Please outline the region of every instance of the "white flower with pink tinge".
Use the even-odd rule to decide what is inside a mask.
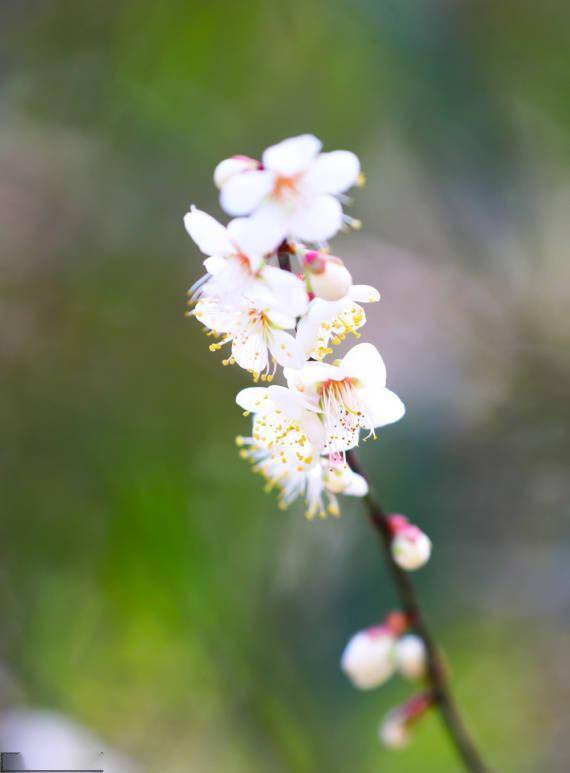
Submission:
[[[342,495],[362,497],[368,493],[368,483],[362,476],[352,471],[345,462],[333,462],[326,458],[322,457],[310,468],[302,471],[294,467],[289,468],[285,477],[279,482],[280,492],[280,506],[286,508],[299,497],[303,497],[307,506],[306,517],[310,520],[317,516],[324,519],[328,513],[337,517],[341,514],[340,507],[337,496]]]
[[[299,316],[304,313],[308,303],[308,296],[303,282],[295,274],[267,264],[265,258],[271,250],[271,245],[251,225],[247,218],[236,218],[225,227],[208,214],[194,207],[183,218],[186,230],[202,252],[209,256],[203,263],[208,274],[194,286],[196,290],[195,298],[208,297],[214,299],[225,309],[240,307],[244,298],[252,298],[273,310],[281,310],[292,316]]]
[[[337,301],[327,301],[320,298],[315,298],[310,301],[307,311],[300,320],[297,329],[297,340],[303,349],[307,357],[320,361],[334,351],[330,344],[338,345],[350,334],[360,338],[359,330],[366,322],[366,314],[360,303],[372,303],[380,301],[380,293],[374,288],[367,285],[351,285],[346,295]]]
[[[354,153],[343,150],[321,153],[322,143],[314,135],[306,134],[285,140],[264,150],[260,164],[256,167],[245,157],[224,160],[216,169],[215,180],[221,189],[221,206],[232,216],[251,215],[258,232],[266,236],[275,249],[284,238],[318,243],[326,241],[336,234],[345,222],[352,223],[352,219],[344,215],[340,199],[341,195],[358,181],[360,173],[360,162]]]
[[[357,445],[359,441],[359,430],[368,430],[368,436],[375,436],[375,429],[396,422],[405,414],[405,407],[398,396],[386,388],[386,369],[380,354],[372,344],[365,343],[354,346],[336,365],[310,361],[301,370],[283,369],[290,389],[302,395],[309,405],[320,412],[326,433],[325,452],[335,457],[343,455],[345,451]]]
[[[336,516],[341,515],[337,495],[365,496],[368,491],[368,484],[364,478],[351,470],[346,463],[320,457],[325,438],[323,424],[318,414],[307,404],[302,395],[280,386],[244,388],[236,397],[236,402],[249,413],[254,413],[254,423],[251,437],[237,437],[237,443],[242,448],[241,455],[252,463],[254,471],[262,475],[267,481],[266,490],[279,489],[279,506],[286,508],[299,497],[304,498],[307,506],[306,515],[310,520],[317,515],[324,517],[329,513]]]
[[[224,365],[237,363],[242,368],[252,373],[255,380],[272,380],[278,363],[283,366],[302,367],[306,359],[302,348],[293,336],[285,331],[295,329],[296,318],[253,301],[244,301],[241,307],[229,310],[215,300],[207,296],[197,302],[195,309],[190,313],[219,339],[209,347],[211,351],[218,351],[225,345],[231,343],[231,356],[223,361]]]
[[[283,464],[288,463],[295,457],[303,469],[313,465],[322,451],[325,440],[324,427],[318,414],[301,394],[279,385],[272,385],[268,387],[251,387],[243,389],[236,395],[236,403],[248,414],[253,413],[255,418],[252,438],[239,438],[238,445],[251,445],[271,454],[285,451]],[[286,449],[293,449],[291,458]]]

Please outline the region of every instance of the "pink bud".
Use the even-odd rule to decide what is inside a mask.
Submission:
[[[352,276],[340,258],[317,251],[307,251],[303,257],[303,262],[310,285],[310,289],[316,296],[329,301],[336,301],[346,296],[352,285]]]
[[[411,739],[411,726],[422,717],[433,704],[434,700],[432,694],[420,694],[409,699],[406,703],[390,712],[380,726],[378,731],[380,739],[384,745],[394,749],[402,748],[408,744]]]
[[[426,564],[430,557],[432,548],[431,540],[421,529],[410,523],[405,516],[397,514],[389,517],[389,523],[393,536],[391,546],[392,555],[395,562],[401,567],[409,571],[416,570]]]
[[[341,660],[341,667],[356,687],[362,689],[370,689],[385,683],[394,672],[395,668],[395,652],[394,648],[396,640],[394,636],[387,626],[382,625],[372,627],[357,633],[350,639],[343,653]]]

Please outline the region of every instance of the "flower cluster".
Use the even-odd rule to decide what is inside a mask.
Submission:
[[[382,623],[362,630],[353,635],[344,649],[341,660],[341,667],[355,687],[364,690],[373,689],[383,684],[398,671],[406,679],[413,681],[422,681],[427,675],[427,653],[425,643],[421,637],[410,632],[411,622],[407,616],[400,612],[391,612]],[[432,704],[412,698],[407,704],[392,711],[380,726],[379,731],[380,739],[387,745],[397,749],[407,744],[409,738],[409,725],[415,720]],[[407,710],[413,706],[416,710],[421,704],[422,712]]]
[[[366,320],[365,304],[379,301],[380,295],[374,287],[355,284],[343,260],[329,253],[328,242],[340,229],[359,227],[360,223],[344,213],[345,192],[362,179],[358,158],[349,151],[321,152],[321,142],[311,134],[286,140],[265,150],[260,161],[241,155],[224,160],[215,168],[214,181],[219,189],[222,208],[234,218],[225,226],[193,206],[183,220],[190,236],[205,255],[206,274],[191,287],[188,314],[198,319],[211,339],[210,350],[216,352],[227,347],[223,365],[235,364],[251,374],[255,385],[240,390],[235,401],[252,420],[251,434],[236,438],[241,454],[266,481],[266,490],[276,489],[283,509],[300,497],[305,500],[307,517],[340,515],[339,495],[362,497],[368,495],[368,481],[349,467],[346,454],[364,438],[376,437],[376,429],[400,420],[406,409],[397,395],[386,387],[386,367],[377,349],[370,343],[356,343],[339,360],[326,360],[350,334],[359,339]],[[397,670],[408,679],[420,679],[426,675],[426,649],[423,640],[412,633],[409,619],[402,613],[394,612],[384,622],[354,635],[343,653],[341,666],[356,687],[367,690],[383,683]],[[407,571],[418,569],[430,558],[431,540],[402,514],[388,517],[393,561]],[[392,714],[379,734],[388,745],[401,746],[407,738],[409,726],[431,703],[418,697]],[[279,365],[282,369],[283,384],[272,384]]]
[[[358,338],[367,318],[363,304],[377,302],[381,296],[374,287],[355,284],[343,260],[329,253],[328,242],[342,228],[359,227],[359,222],[344,213],[345,192],[362,179],[358,157],[348,151],[321,152],[321,142],[311,134],[285,140],[265,150],[260,161],[242,155],[223,160],[215,169],[214,180],[220,191],[221,207],[234,218],[225,226],[194,206],[184,217],[185,228],[205,257],[206,274],[190,289],[189,313],[202,324],[211,338],[210,351],[227,350],[223,365],[236,364],[250,373],[256,385],[240,391],[235,400],[245,413],[253,415],[251,435],[236,438],[242,454],[266,480],[268,490],[276,489],[283,508],[301,496],[305,500],[307,517],[340,514],[338,495],[366,496],[369,484],[346,464],[346,452],[359,444],[362,429],[366,438],[376,436],[376,429],[399,420],[406,410],[397,395],[386,387],[386,367],[377,349],[370,343],[357,343],[340,360],[325,361],[335,348],[351,334]],[[280,365],[283,369],[284,385],[272,384]]]

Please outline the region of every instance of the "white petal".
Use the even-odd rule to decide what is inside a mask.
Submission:
[[[286,312],[296,317],[302,315],[306,310],[308,303],[308,295],[304,284],[302,280],[291,272],[283,270],[273,266],[266,266],[263,271],[263,279],[275,297],[277,308]]]
[[[310,304],[307,315],[310,320],[320,324],[324,322],[329,323],[349,305],[349,301],[345,298],[335,301],[329,301],[319,298],[314,298]]]
[[[367,415],[370,417],[374,427],[379,427],[394,423],[402,418],[405,413],[405,407],[402,401],[395,393],[388,389],[381,389],[359,390],[359,399],[365,407]]]
[[[326,439],[326,431],[323,423],[319,417],[318,413],[306,411],[303,417],[302,427],[309,439],[313,449],[316,454],[320,454],[324,448]]]
[[[290,388],[294,389],[302,394],[309,400],[314,397],[317,385],[324,381],[333,378],[338,378],[338,368],[327,363],[313,362],[308,362],[302,369],[298,370],[287,368],[284,369],[284,376]]]
[[[286,413],[288,417],[296,419],[300,416],[303,408],[303,403],[302,398],[297,395],[286,387],[279,385],[272,385],[266,389],[268,396],[271,400],[274,406]]]
[[[277,202],[273,201],[268,201],[262,203],[250,217],[251,223],[266,254],[277,249],[280,244],[287,235],[289,215],[286,209]]]
[[[350,481],[348,485],[342,493],[346,495],[361,497],[365,496],[368,492],[369,488],[368,484],[365,478],[357,473],[353,473],[350,477]]]
[[[302,348],[293,336],[281,330],[273,330],[269,347],[271,353],[280,365],[284,367],[301,368],[305,362],[305,356]]]
[[[267,387],[250,387],[241,390],[236,397],[236,402],[243,410],[255,413],[264,410],[269,410],[271,407],[269,392]]]
[[[290,217],[288,226],[290,235],[302,241],[317,242],[326,241],[334,236],[342,226],[342,207],[337,199],[329,195],[320,195],[308,200],[306,204],[298,208]]]
[[[295,328],[296,318],[282,311],[275,309],[270,309],[264,313],[271,324],[280,329],[291,329]]]
[[[306,134],[284,140],[266,149],[263,155],[262,160],[264,167],[285,176],[293,176],[305,170],[321,149],[322,144],[314,135]]]
[[[337,194],[345,191],[356,183],[360,170],[360,163],[357,156],[350,151],[341,150],[320,154],[311,166],[302,182],[316,192]]]
[[[273,175],[266,171],[260,170],[244,172],[233,176],[226,182],[221,191],[220,202],[223,209],[230,215],[249,215],[273,189]]]
[[[216,166],[213,177],[215,185],[221,189],[227,182],[230,178],[237,174],[256,169],[259,163],[254,159],[243,156],[235,156],[223,160]]]
[[[369,388],[378,390],[386,385],[386,368],[383,359],[375,346],[369,343],[362,343],[355,346],[351,349],[343,359],[339,367],[343,377],[350,377],[358,379],[365,388]]]
[[[268,350],[262,332],[255,329],[247,334],[242,334],[232,340],[232,355],[235,359],[238,365],[246,370],[258,373],[264,370],[268,363]],[[262,328],[259,324],[254,328]]]
[[[213,276],[214,276],[227,267],[227,259],[220,257],[216,257],[212,256],[203,261],[203,264],[207,272]]]
[[[204,212],[192,206],[191,211],[186,214],[184,218],[184,224],[187,231],[198,247],[204,254],[209,255],[223,256],[232,254],[232,248],[227,233],[226,228],[211,216]]]
[[[226,333],[232,331],[236,322],[236,312],[213,299],[207,297],[197,302],[194,314],[199,323],[210,329],[219,333]]]
[[[259,264],[261,258],[274,250],[276,246],[275,240],[268,231],[264,230],[263,225],[260,226],[259,221],[255,220],[253,215],[249,217],[236,218],[228,223],[228,233],[232,241],[239,249],[240,253],[248,257],[253,264]]]
[[[319,334],[320,324],[307,317],[303,317],[299,322],[297,328],[296,337],[298,342],[308,357],[317,345]]]
[[[349,297],[353,300],[362,303],[367,303],[378,302],[380,299],[380,293],[374,287],[367,285],[352,285],[349,291]]]

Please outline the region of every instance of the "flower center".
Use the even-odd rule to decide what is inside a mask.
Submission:
[[[373,425],[360,401],[355,380],[348,377],[341,380],[330,379],[324,382],[320,390],[320,401],[319,406],[323,412],[323,416],[327,437],[328,450],[336,455],[357,444],[358,438],[358,433],[361,428],[368,428],[373,435]]]
[[[282,201],[296,197],[299,193],[298,188],[299,175],[295,175],[293,176],[277,176],[275,180],[272,194],[274,198]]]

